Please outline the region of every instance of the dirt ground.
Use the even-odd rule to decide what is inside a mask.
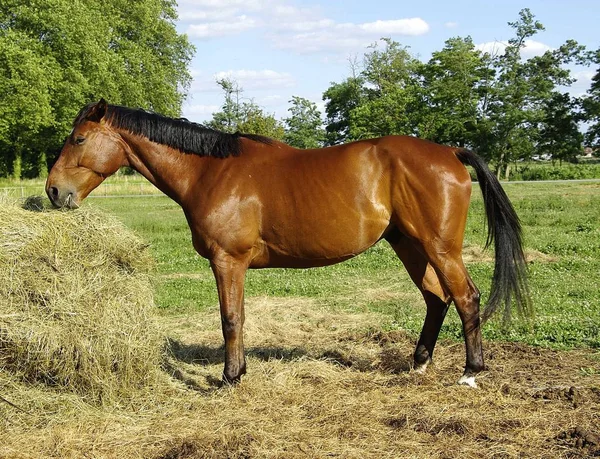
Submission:
[[[249,373],[237,387],[221,387],[222,341],[218,311],[164,319],[170,356],[164,368],[173,377],[132,403],[86,411],[73,408],[47,414],[35,427],[25,422],[27,415],[0,401],[0,416],[9,416],[12,422],[0,439],[0,457],[91,457],[172,459],[205,458],[569,458],[600,457],[600,352],[596,350],[555,351],[508,343],[483,343],[488,370],[478,378],[478,390],[455,385],[464,364],[463,343],[440,342],[436,351],[435,362],[423,376],[410,370],[414,339],[399,331],[382,332],[382,318],[372,313],[351,314],[324,310],[315,302],[305,300],[254,298],[247,300],[246,343]]]

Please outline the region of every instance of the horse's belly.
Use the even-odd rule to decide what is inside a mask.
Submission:
[[[349,219],[330,220],[295,222],[289,225],[274,225],[263,234],[261,248],[258,252],[251,267],[287,267],[304,268],[331,265],[346,260],[363,252],[380,240],[389,225],[389,219],[385,218],[370,219],[362,218],[353,221]]]

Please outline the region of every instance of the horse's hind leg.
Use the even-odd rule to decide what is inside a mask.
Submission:
[[[464,373],[458,383],[476,387],[474,376],[484,369],[479,312],[480,296],[462,261],[461,251],[456,249],[443,250],[432,242],[424,243],[414,241],[405,236],[389,241],[408,271],[410,276],[422,293],[427,305],[427,316],[414,354],[415,369],[423,371],[431,360],[435,345],[450,302],[454,302],[462,322],[466,348],[466,363]]]
[[[451,299],[440,284],[437,274],[422,253],[418,251],[413,242],[405,236],[401,236],[389,241],[392,247],[403,263],[411,278],[423,295],[427,308],[426,318],[414,354],[414,367],[416,371],[423,372],[431,361],[440,330],[447,312]]]
[[[458,383],[476,387],[475,375],[484,369],[479,309],[480,309],[480,294],[470,277],[462,260],[461,250],[456,248],[446,250],[432,242],[424,244],[424,250],[431,265],[434,269],[444,290],[448,292],[455,305],[462,322],[466,349],[466,363],[464,373]]]

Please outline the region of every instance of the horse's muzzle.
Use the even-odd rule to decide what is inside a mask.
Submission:
[[[51,202],[55,207],[60,208],[74,209],[79,207],[76,201],[76,191],[67,189],[62,189],[62,190],[55,186],[46,186],[46,192]]]

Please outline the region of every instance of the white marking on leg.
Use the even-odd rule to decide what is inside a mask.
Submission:
[[[457,384],[461,385],[465,385],[473,388],[477,388],[478,387],[475,380],[475,376],[470,376],[464,375],[458,380]]]
[[[424,363],[419,365],[414,368],[415,373],[422,374],[424,374],[430,362],[430,360],[429,359],[424,362]]]

